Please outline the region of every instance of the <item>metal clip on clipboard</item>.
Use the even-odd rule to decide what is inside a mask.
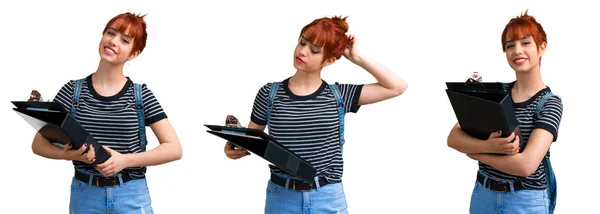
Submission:
[[[466,82],[476,82],[481,83],[482,81],[482,76],[478,73],[480,72],[473,72],[469,78]]]

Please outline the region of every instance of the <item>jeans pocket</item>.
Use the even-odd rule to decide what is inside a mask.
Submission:
[[[280,185],[275,184],[271,181],[269,179],[266,191],[266,194],[269,196],[273,196],[277,195],[281,191],[283,187],[279,186]]]
[[[127,182],[123,184],[124,188],[127,192],[134,193],[140,193],[138,194],[148,193],[149,191],[147,185],[146,179],[142,178],[143,179],[134,179]]]
[[[71,188],[71,192],[74,193],[79,192],[83,192],[85,189],[86,185],[89,185],[86,183],[84,183],[74,178],[72,179]]]
[[[334,183],[330,184],[320,187],[320,192],[321,192],[329,197],[334,198],[344,198],[345,196],[342,183]]]
[[[514,195],[516,199],[520,201],[522,203],[534,205],[544,205],[546,197],[545,198],[546,191],[544,190],[518,190],[520,191],[515,191]]]
[[[473,195],[479,194],[482,190],[484,188],[483,185],[476,181],[475,184],[475,185],[472,192]]]

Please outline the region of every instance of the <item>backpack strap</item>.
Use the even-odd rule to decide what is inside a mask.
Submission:
[[[139,131],[140,144],[142,151],[146,151],[147,140],[145,131],[145,119],[143,103],[142,96],[142,85],[137,83],[133,83],[134,95],[137,114],[138,117]]]
[[[82,86],[82,83],[83,79],[77,79],[79,80],[75,80],[74,90],[73,95],[71,112],[71,116],[75,119],[76,111],[78,107],[78,103],[81,90]]]
[[[547,187],[546,189],[550,203],[550,213],[553,213],[556,203],[557,193],[556,180],[554,172],[552,168],[551,162],[549,157],[545,157],[544,159],[545,165],[544,174],[545,172],[546,179],[546,183]],[[552,92],[549,92],[546,94],[539,100],[534,112],[534,115],[537,120],[537,118],[539,113],[543,105],[550,97],[554,95]]]
[[[274,104],[274,99],[276,95],[280,82],[273,82],[271,86],[271,87],[267,101],[266,116],[267,125],[268,125],[270,129],[270,118],[271,112],[274,107],[273,102]]]
[[[343,100],[339,89],[336,84],[330,84],[329,86],[333,93],[335,97],[337,104],[338,114],[339,120],[340,148],[343,152],[343,146],[345,142],[344,137],[344,125],[345,109]]]

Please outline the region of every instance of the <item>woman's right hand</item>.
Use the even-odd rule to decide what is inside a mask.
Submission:
[[[509,136],[505,138],[500,137],[502,133],[500,132],[502,131],[499,131],[491,133],[486,143],[490,145],[490,149],[492,153],[501,154],[513,155],[518,153],[520,149],[520,140],[518,136],[514,132]]]
[[[72,149],[72,145],[73,144],[69,143],[65,145],[63,152],[64,152],[64,156],[66,160],[74,160],[90,164],[94,163],[95,159],[96,159],[95,155],[95,151],[93,145],[89,145],[89,150],[84,154],[85,151],[89,144],[85,144],[78,149],[76,150]]]
[[[224,151],[227,157],[234,160],[250,155],[250,153],[245,149],[240,148],[235,146],[229,142],[228,141],[225,145]]]

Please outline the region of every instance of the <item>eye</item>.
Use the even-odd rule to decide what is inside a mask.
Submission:
[[[528,45],[532,43],[529,41],[525,41],[524,40],[523,45]]]
[[[316,51],[312,49],[311,48],[311,53],[315,54],[319,54],[320,52],[321,51]]]
[[[299,44],[302,46],[305,46],[306,44],[306,42],[305,41],[299,40]]]
[[[108,30],[107,33],[108,35],[115,36],[115,34],[112,30]]]
[[[127,39],[123,39],[122,41],[127,44],[128,44],[131,42]]]
[[[514,44],[508,44],[507,43],[506,48],[509,49],[514,47]]]

